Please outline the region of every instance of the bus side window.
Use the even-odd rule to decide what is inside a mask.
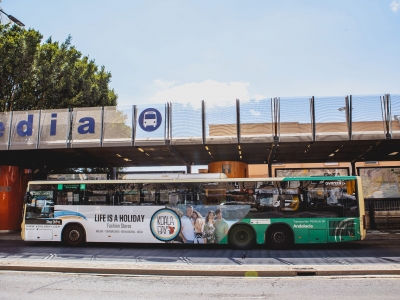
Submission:
[[[170,205],[175,206],[179,203],[179,195],[176,193],[172,193],[168,195],[168,201]]]

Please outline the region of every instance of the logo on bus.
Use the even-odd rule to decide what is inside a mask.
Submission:
[[[325,182],[325,185],[328,186],[344,186],[345,184],[345,182],[343,181],[332,181],[328,182]]]
[[[0,186],[0,192],[9,192],[13,189],[12,188],[11,186]]]
[[[151,219],[150,226],[152,234],[160,241],[170,241],[177,237],[180,231],[181,227],[181,222],[179,217],[175,211],[168,209],[161,209],[154,213]]]

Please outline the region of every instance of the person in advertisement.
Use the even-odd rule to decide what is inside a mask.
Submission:
[[[203,237],[204,239],[204,243],[211,244],[217,243],[216,242],[215,231],[214,223],[215,215],[214,211],[210,210],[207,214],[205,218],[204,233]]]
[[[194,222],[195,239],[195,243],[199,243],[198,244],[202,243],[202,244],[204,243],[203,234],[204,221],[202,216],[201,215],[198,211],[194,210],[193,213],[192,218]]]
[[[186,211],[186,215],[181,218],[181,231],[179,235],[180,235],[183,240],[184,243],[193,244],[195,239],[194,222],[193,218],[192,218],[194,210],[192,206],[187,206]]]
[[[216,240],[217,240],[217,243],[220,243],[225,236],[227,235],[229,228],[229,226],[227,222],[222,217],[222,210],[218,208],[218,209],[215,210],[216,219],[214,223]]]

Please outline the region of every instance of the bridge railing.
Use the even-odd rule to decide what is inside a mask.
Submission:
[[[366,96],[318,97],[279,98],[256,100],[234,100],[230,103],[212,104],[202,100],[197,104],[168,103],[164,104],[144,104],[125,107],[96,107],[65,109],[4,112],[0,112],[0,151],[7,150],[78,147],[103,147],[123,145],[133,145],[196,144],[282,142],[388,139],[400,139],[400,95]]]

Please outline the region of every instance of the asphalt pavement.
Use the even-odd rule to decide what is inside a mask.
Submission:
[[[368,231],[366,240],[340,244],[323,245],[322,251],[316,246],[305,246],[288,250],[267,250],[258,245],[255,250],[244,251],[234,250],[225,245],[221,248],[189,249],[176,246],[156,245],[132,246],[109,244],[104,248],[104,244],[93,244],[80,248],[65,247],[60,243],[52,243],[22,242],[19,232],[0,232],[0,270],[15,271],[57,272],[74,273],[89,273],[115,275],[131,275],[202,276],[269,277],[304,276],[361,276],[400,275],[400,231]],[[196,260],[186,254],[195,252]],[[363,251],[360,260],[356,254],[366,247]]]

